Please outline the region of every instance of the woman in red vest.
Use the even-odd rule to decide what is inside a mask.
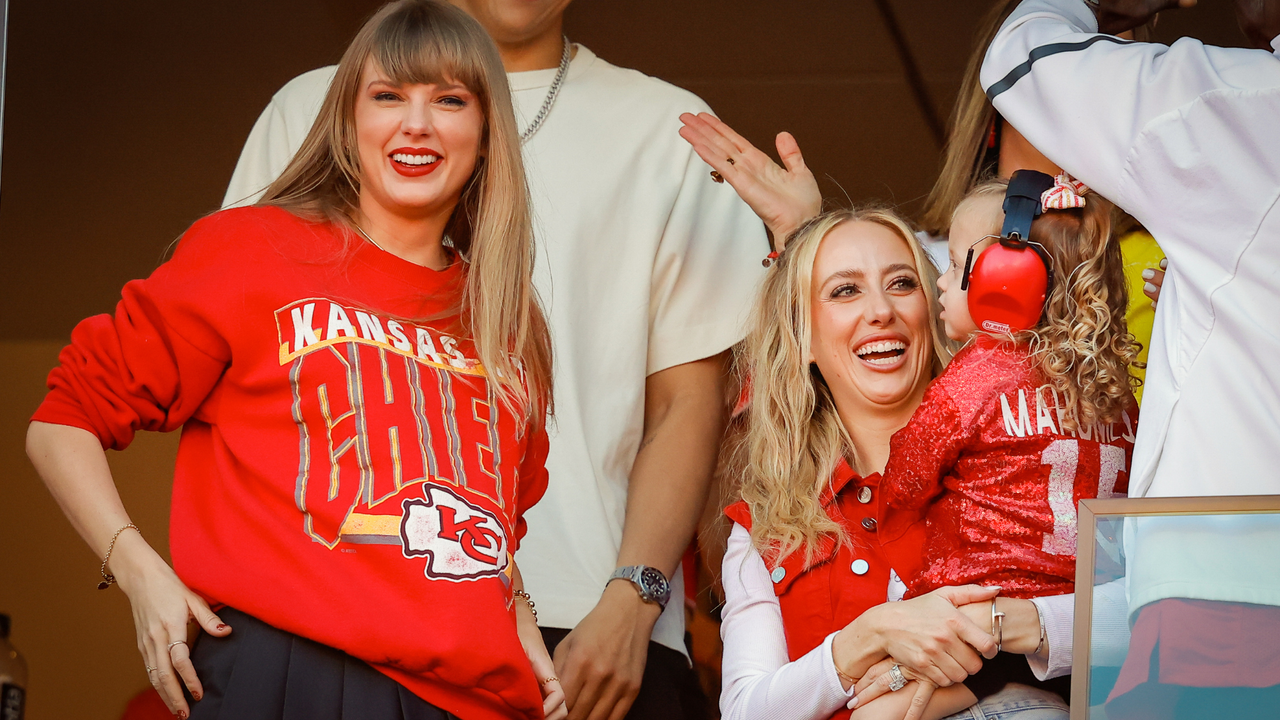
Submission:
[[[975,702],[963,684],[998,650],[991,618],[997,589],[972,586],[946,588],[912,600],[891,603],[903,593],[894,571],[911,572],[920,561],[920,538],[898,542],[887,552],[878,539],[878,484],[889,455],[889,438],[908,421],[951,352],[937,326],[936,272],[906,224],[890,211],[831,212],[807,223],[794,237],[766,279],[747,342],[746,367],[752,382],[752,403],[744,442],[741,500],[726,510],[734,522],[721,574],[726,594],[722,633],[725,642],[721,707],[725,720],[768,717],[821,718],[849,716],[883,718],[920,717],[934,695],[958,708]],[[1027,664],[1019,655],[1046,651],[1037,601],[1001,598],[1003,662]],[[1066,717],[1062,700],[1045,691],[1012,684],[991,692],[974,717],[1016,713],[1022,719]],[[1044,667],[1043,655],[1031,663]]]

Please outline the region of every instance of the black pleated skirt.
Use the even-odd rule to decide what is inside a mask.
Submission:
[[[456,720],[454,716],[435,707],[364,662],[331,647],[282,631],[231,607],[218,610],[219,617],[235,629],[226,639],[201,634],[192,651],[192,662],[204,689],[204,698],[197,703],[188,695],[192,720]]]

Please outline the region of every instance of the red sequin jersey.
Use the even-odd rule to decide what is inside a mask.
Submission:
[[[1117,422],[1063,431],[1064,410],[1056,392],[1033,366],[1026,347],[981,336],[956,355],[944,373],[933,382],[909,424],[892,437],[890,458],[881,487],[882,542],[891,547],[913,523],[926,522],[926,542],[920,571],[904,578],[910,598],[944,586],[973,583],[1001,586],[1005,596],[1026,598],[1074,592],[1078,500],[1125,493],[1138,415],[1134,402]]]

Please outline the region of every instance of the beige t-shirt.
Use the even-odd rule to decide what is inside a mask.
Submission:
[[[708,111],[706,104],[689,92],[633,70],[615,67],[579,45],[563,87],[540,131],[523,147],[539,251],[535,282],[548,313],[554,345],[556,418],[550,429],[549,488],[542,501],[526,514],[530,529],[517,554],[519,567],[545,627],[572,628],[595,606],[616,563],[624,523],[628,478],[643,433],[645,378],[653,372],[719,354],[739,340],[769,249],[762,224],[729,186],[713,183],[706,166],[678,134],[680,113]],[[226,205],[250,203],[284,168],[307,133],[335,71],[331,66],[299,76],[279,91],[255,125],[228,189]],[[519,127],[525,128],[541,106],[556,70],[509,73]],[[676,573],[671,601],[655,628],[653,640],[684,653],[683,583]]]

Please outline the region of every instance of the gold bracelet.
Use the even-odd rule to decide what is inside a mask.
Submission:
[[[535,605],[530,596],[527,592],[520,590],[514,590],[513,595],[523,600],[527,605],[534,619],[536,625],[538,621],[538,616]]]
[[[107,572],[107,565],[113,551],[118,537],[126,530],[132,528],[141,535],[140,529],[131,522],[116,531],[110,542],[108,550],[101,565],[100,570],[103,580],[97,586],[99,590],[107,589],[117,581],[113,574]]]

